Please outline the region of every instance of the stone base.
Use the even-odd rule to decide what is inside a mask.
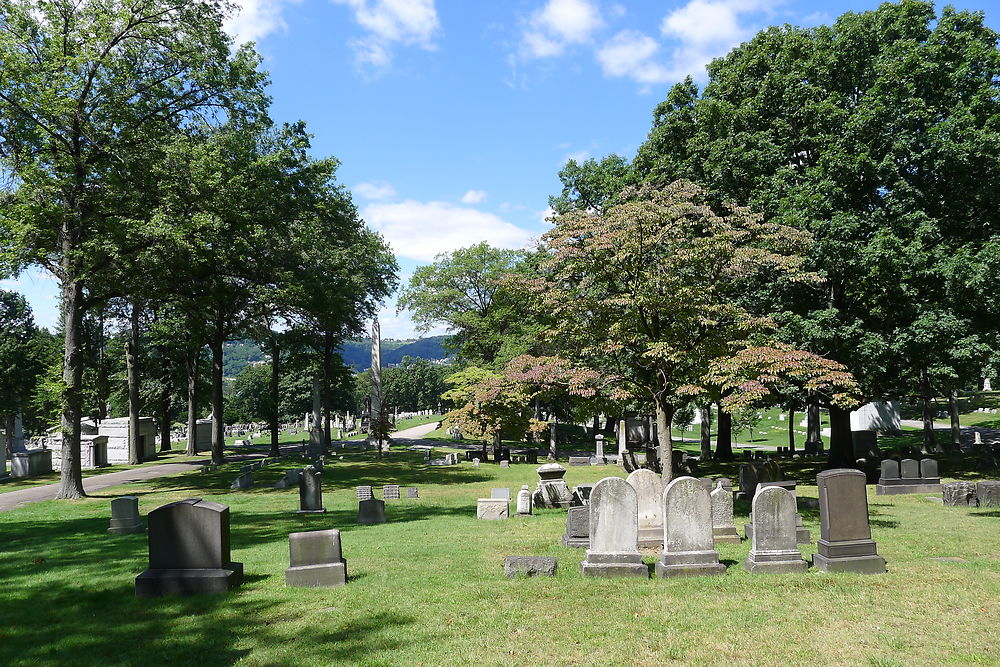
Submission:
[[[589,542],[589,537],[572,537],[564,534],[562,537],[562,544],[565,546],[575,548],[589,548],[590,540]]]
[[[324,509],[308,510],[303,510],[301,509],[296,511],[296,514],[323,514],[327,512],[325,508]]]
[[[658,547],[663,545],[664,539],[662,526],[658,528],[646,529],[639,529],[638,534],[638,547]]]
[[[111,519],[108,532],[118,534],[126,534],[143,532],[145,531],[145,527],[141,521],[134,523],[127,523],[123,520],[119,519]]]
[[[769,554],[757,554],[752,549],[748,558],[744,560],[744,567],[751,574],[772,574],[799,573],[807,571],[808,563],[803,559],[798,551]]]
[[[228,591],[241,585],[243,581],[243,563],[230,562],[225,568],[213,569],[147,569],[135,579],[135,597],[151,598],[172,595],[183,596],[207,593],[218,593]]]
[[[742,542],[742,539],[738,533],[735,525],[723,527],[713,528],[713,539],[715,543],[731,543],[738,544]]]
[[[661,578],[695,576],[701,576],[720,575],[725,573],[726,567],[719,562],[717,552],[713,550],[697,551],[663,553],[660,560],[656,564],[655,568],[656,576]]]
[[[648,567],[642,561],[641,555],[637,553],[594,553],[588,550],[585,560],[580,563],[581,573],[586,576],[601,577],[622,577],[645,578],[649,577]]]
[[[885,558],[876,555],[829,558],[817,553],[812,556],[812,564],[818,571],[831,573],[844,572],[867,574],[881,574],[887,571]]]
[[[931,483],[927,484],[922,483],[918,484],[903,484],[893,485],[875,484],[876,495],[894,495],[927,493],[936,494],[942,493],[942,485],[939,483]]]
[[[339,563],[331,563],[290,567],[286,569],[285,574],[286,586],[295,587],[333,587],[345,585],[347,581],[346,560],[343,560]]]

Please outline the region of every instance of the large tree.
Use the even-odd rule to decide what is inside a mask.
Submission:
[[[3,370],[0,376],[0,426],[5,430],[8,446],[12,441],[14,419],[24,408],[33,393],[37,377],[43,369],[43,361],[36,328],[30,307],[23,295],[0,289],[0,366]]]
[[[62,402],[63,460],[59,498],[77,498],[84,495],[79,459],[82,376],[81,323],[92,302],[91,285],[113,285],[100,279],[113,271],[120,259],[162,240],[162,230],[155,224],[122,224],[126,220],[137,223],[129,210],[121,210],[136,169],[148,169],[158,157],[160,147],[193,118],[210,118],[217,112],[230,118],[254,112],[264,103],[257,55],[249,48],[234,49],[221,27],[224,16],[220,3],[204,0],[136,0],[128,3],[63,0],[0,0],[0,159],[16,185],[12,205],[3,208],[3,255],[17,265],[36,262],[52,273],[61,285],[65,346]]]

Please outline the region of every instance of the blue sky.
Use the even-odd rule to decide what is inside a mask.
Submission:
[[[523,247],[546,229],[547,197],[559,191],[557,172],[568,158],[596,157],[614,152],[630,157],[649,131],[652,110],[673,83],[689,73],[703,81],[704,64],[770,24],[814,25],[829,22],[843,12],[875,9],[877,1],[684,0],[624,2],[591,0],[241,0],[242,11],[226,27],[240,41],[256,41],[272,79],[273,115],[279,121],[305,120],[314,136],[314,154],[335,156],[343,162],[338,178],[351,189],[364,219],[387,238],[399,260],[403,280],[437,254],[485,240],[496,246]],[[58,314],[55,282],[35,271],[14,280],[0,281],[0,286],[27,294],[40,325],[53,326]],[[415,336],[409,317],[388,303],[380,316],[384,337]],[[959,1],[956,7],[985,10],[988,24],[1000,30],[1000,0]]]

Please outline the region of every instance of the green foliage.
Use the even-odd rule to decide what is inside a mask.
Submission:
[[[598,161],[592,158],[586,160],[581,164],[571,158],[559,173],[559,178],[563,185],[562,193],[557,197],[549,197],[549,205],[558,215],[574,209],[584,211],[601,212],[607,203],[633,182],[631,169],[626,160],[618,155],[612,154]]]
[[[269,384],[271,377],[271,365],[266,363],[247,365],[233,383],[232,390],[226,404],[225,419],[226,423],[245,423],[270,420],[275,411],[275,407],[272,402],[269,390]]]

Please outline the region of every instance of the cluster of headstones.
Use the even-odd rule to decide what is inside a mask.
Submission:
[[[992,480],[974,482],[962,481],[942,484],[943,504],[949,506],[1000,507],[1000,481]]]
[[[510,512],[511,493],[509,488],[492,488],[490,498],[481,498],[477,500],[477,518],[483,520],[500,520],[509,518]],[[516,511],[518,516],[531,516],[533,512],[533,498],[528,485],[523,485],[517,496],[516,503]]]
[[[976,411],[977,413],[992,414],[997,414],[997,411],[998,412],[996,408],[977,408]]]
[[[655,571],[661,577],[716,575],[726,572],[713,545],[740,539],[733,521],[732,494],[721,479],[711,493],[701,479],[682,476],[665,485],[652,471],[640,470],[631,473],[629,481],[610,476],[595,484],[587,507],[571,509],[563,542],[569,546],[585,546],[580,534],[585,510],[587,526],[586,557],[581,563],[581,572],[587,576],[645,577],[649,576],[638,547],[663,545]],[[834,469],[817,475],[820,501],[821,537],[812,564],[821,571],[885,572],[885,560],[877,554],[875,542],[871,538],[864,473],[851,469]],[[744,567],[751,573],[805,572],[808,566],[797,546],[801,536],[801,519],[797,517],[795,495],[780,481],[758,484],[752,502],[751,524],[747,527],[752,546]]]
[[[385,500],[401,500],[400,485],[388,484],[382,487],[382,500],[375,498],[372,485],[356,486],[356,497],[359,502],[359,507],[357,523],[361,525],[372,525],[386,522],[385,507]],[[406,487],[406,499],[419,499],[417,487]]]
[[[243,563],[232,562],[230,548],[230,514],[228,506],[197,498],[192,498],[161,506],[148,514],[149,533],[148,537],[149,567],[134,580],[136,597],[153,597],[223,592],[240,586],[243,581]],[[289,535],[290,566],[285,570],[286,585],[298,587],[328,587],[344,585],[347,581],[346,561],[342,556],[340,531],[335,529],[293,533]],[[121,533],[141,532],[144,528],[138,512],[138,499],[132,495],[113,500],[110,532]]]
[[[881,462],[881,471],[876,488],[876,495],[892,495],[922,493],[936,493],[941,491],[941,482],[938,472],[937,460],[926,458],[919,460],[906,458],[900,461],[892,459],[886,459]]]
[[[451,465],[456,465],[460,463],[460,458],[458,453],[448,453],[442,458],[430,459],[430,450],[426,450],[425,455],[425,461],[430,465],[438,466]]]

